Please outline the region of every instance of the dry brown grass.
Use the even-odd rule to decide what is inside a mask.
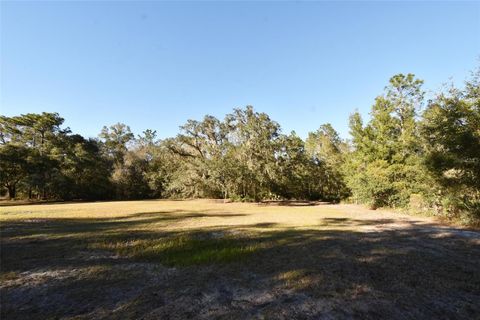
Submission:
[[[441,225],[430,218],[413,217],[387,211],[372,211],[357,206],[298,203],[268,204],[227,203],[211,200],[173,201],[144,201],[50,204],[0,207],[1,239],[1,277],[2,319],[39,318],[112,319],[141,318],[150,319],[219,318],[234,319],[257,318],[288,319],[313,318],[381,318],[404,319],[472,318],[480,313],[480,277],[477,269],[480,264],[480,233]]]

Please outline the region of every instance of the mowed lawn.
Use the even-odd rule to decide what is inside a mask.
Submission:
[[[276,203],[262,204],[228,203],[212,200],[172,201],[141,201],[0,206],[1,254],[1,319],[351,319],[480,319],[480,233],[441,225],[431,219],[408,216],[381,210],[373,211],[352,205],[334,205],[311,203]]]

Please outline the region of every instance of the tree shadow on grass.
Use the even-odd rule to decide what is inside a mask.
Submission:
[[[179,210],[173,210],[171,211],[147,212],[142,212],[128,215],[119,219],[128,219],[142,217],[150,217],[160,215],[168,214],[170,215],[164,218],[172,218],[176,220],[184,219],[188,218],[211,217],[223,217],[225,218],[247,216],[247,214],[229,213],[209,213],[191,212],[185,213],[185,211]],[[206,211],[208,210],[203,210]]]
[[[320,222],[324,225],[340,227],[346,226],[350,227],[361,226],[382,225],[387,224],[391,224],[399,221],[392,219],[361,219],[339,218],[323,218]]]
[[[322,221],[330,223],[331,229],[284,229],[274,224],[260,224],[196,229],[186,232],[136,230],[126,224],[114,220],[68,221],[52,219],[48,231],[54,238],[44,237],[45,230],[28,222],[2,223],[2,273],[12,273],[13,284],[2,288],[2,319],[65,317],[122,319],[129,318],[171,319],[200,318],[207,319],[216,318],[241,319],[259,317],[278,319],[358,318],[367,319],[468,319],[480,314],[480,273],[480,248],[478,239],[464,238],[414,224],[400,230],[382,230],[367,232],[340,229],[345,226],[375,225],[379,220],[332,219]],[[15,240],[16,232],[30,236],[28,242]],[[178,218],[189,218],[187,212]],[[68,270],[63,275],[57,270]]]
[[[273,200],[269,201],[263,201],[258,203],[258,205],[265,206],[283,206],[296,207],[313,206],[326,205],[331,204],[334,202],[322,201],[318,201],[298,200]]]
[[[243,216],[247,214],[213,213],[203,214],[205,213],[188,212],[181,210],[172,210],[168,211],[144,212],[117,217],[107,218],[70,218],[60,219],[56,218],[34,219],[15,220],[2,222],[2,237],[6,238],[10,237],[33,236],[37,235],[82,234],[97,233],[103,231],[116,230],[124,228],[128,228],[144,226],[149,224],[165,222],[177,222],[188,219],[207,217],[218,217],[231,218]]]

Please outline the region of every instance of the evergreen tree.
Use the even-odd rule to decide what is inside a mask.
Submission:
[[[384,95],[377,97],[371,111],[371,120],[364,127],[359,113],[354,113],[350,119],[350,125],[353,151],[344,167],[347,184],[351,190],[354,198],[358,201],[368,203],[374,208],[384,206],[406,206],[409,201],[410,195],[420,190],[419,179],[422,174],[420,166],[421,151],[419,145],[419,139],[416,116],[423,102],[423,92],[421,88],[423,81],[416,79],[413,74],[404,75],[400,74],[392,77]]]

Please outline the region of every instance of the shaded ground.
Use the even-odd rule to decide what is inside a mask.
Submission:
[[[480,316],[480,233],[438,225],[430,219],[406,216],[385,211],[369,211],[356,206],[316,204],[300,205],[239,204],[197,200],[193,201],[150,201],[33,205],[0,208],[1,234],[1,319],[185,319],[189,318],[210,319],[474,319]]]

